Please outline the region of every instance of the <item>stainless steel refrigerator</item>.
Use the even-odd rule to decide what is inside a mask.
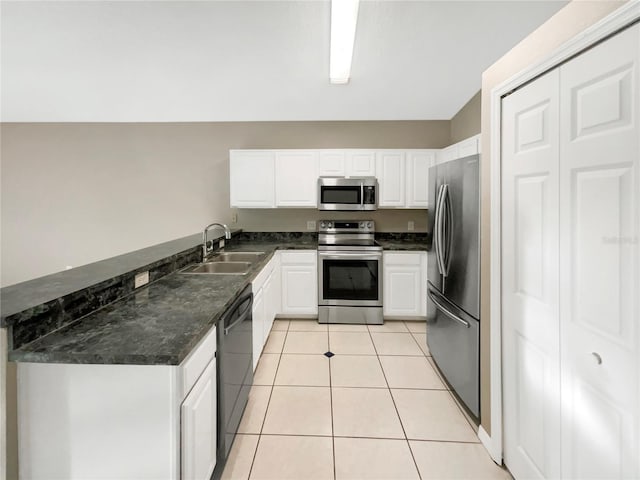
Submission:
[[[427,343],[433,359],[459,397],[476,417],[480,418],[479,385],[479,325],[480,321],[479,232],[479,155],[475,155],[438,164],[429,169],[429,184],[428,222],[429,228],[427,314]]]

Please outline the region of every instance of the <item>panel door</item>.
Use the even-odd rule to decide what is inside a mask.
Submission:
[[[275,154],[271,151],[252,151],[230,151],[230,206],[240,208],[273,208],[275,204]]]
[[[376,169],[379,185],[379,207],[404,207],[406,202],[405,193],[405,167],[404,152],[398,151],[385,151],[377,153],[376,164]]]
[[[318,151],[302,150],[276,151],[276,169],[275,198],[277,207],[317,207]]]
[[[435,161],[435,153],[432,151],[408,151],[406,154],[406,188],[407,192],[406,205],[409,208],[427,208],[428,200],[428,171]]]
[[[504,454],[505,463],[516,478],[560,478],[560,414],[558,268],[558,169],[559,156],[558,125],[558,71],[554,70],[505,98],[502,103],[503,122],[502,139],[502,267]]]
[[[265,315],[264,288],[260,288],[257,292],[254,293],[254,298],[252,310],[252,324],[253,368],[255,372],[266,338],[264,333],[265,327]]]
[[[264,287],[264,294],[265,312],[263,328],[263,340],[265,344],[272,327],[275,316],[275,300],[274,296],[275,292],[275,282],[276,272],[273,270],[265,282]]]
[[[318,287],[317,280],[317,267],[310,265],[282,265],[282,312],[285,314],[301,314],[310,315],[317,314],[317,309],[318,305],[317,294]]]
[[[216,362],[213,358],[182,404],[181,409],[181,459],[182,479],[189,480],[209,480],[216,465],[217,408],[216,391]]]
[[[636,478],[640,476],[639,453],[638,340],[640,285],[640,180],[640,131],[638,124],[640,113],[640,26],[636,25],[568,62],[560,68],[561,122],[560,205],[561,312],[562,390],[563,419],[562,426],[562,478]]]
[[[355,177],[376,176],[376,155],[374,150],[347,150],[346,153],[347,157],[346,166],[346,176]]]
[[[479,135],[476,135],[460,142],[457,144],[458,148],[457,155],[458,153],[459,158],[462,158],[480,153],[479,150]]]
[[[346,168],[346,150],[319,150],[319,163],[318,176],[345,176]]]
[[[383,306],[383,312],[386,317],[417,317],[421,315],[420,295],[421,277],[420,266],[404,266],[396,265],[384,267]]]

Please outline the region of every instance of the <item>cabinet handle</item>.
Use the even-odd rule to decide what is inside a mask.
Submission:
[[[597,365],[601,365],[603,362],[602,358],[598,353],[594,352],[591,353],[591,354],[595,360],[595,361]]]

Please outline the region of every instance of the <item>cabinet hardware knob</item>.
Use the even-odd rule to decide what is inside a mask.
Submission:
[[[594,352],[592,352],[592,356],[593,356],[595,360],[598,365],[602,364],[602,358],[598,353]]]

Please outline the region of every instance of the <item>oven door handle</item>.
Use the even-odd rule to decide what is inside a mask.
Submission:
[[[382,253],[365,253],[367,254],[346,252],[337,254],[328,254],[324,252],[319,252],[318,255],[321,259],[339,260],[347,258],[355,258],[361,260],[378,260],[382,257]]]

